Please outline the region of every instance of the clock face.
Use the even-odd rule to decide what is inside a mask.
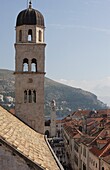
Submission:
[[[28,83],[33,83],[33,79],[31,78],[29,78],[28,81]]]

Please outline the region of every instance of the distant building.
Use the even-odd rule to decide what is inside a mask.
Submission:
[[[51,103],[51,118],[50,129],[51,137],[55,137],[56,135],[56,104],[55,100],[52,100]]]
[[[62,131],[63,120],[57,120],[56,117],[56,112],[57,108],[55,100],[52,100],[50,104],[50,109],[51,113],[50,111],[50,116],[48,120],[45,120],[45,136],[46,134],[48,138],[57,137],[62,137],[61,131]]]
[[[69,116],[63,120],[63,127],[62,131],[63,135],[65,149],[66,151],[66,155],[67,159],[66,160],[66,164],[73,170],[109,170],[110,168],[110,119],[109,115],[110,111],[109,109],[105,110],[98,110],[96,114],[92,111],[76,111],[73,115]]]
[[[5,101],[3,99],[3,95],[0,94],[0,102],[1,102]]]
[[[14,102],[14,98],[10,96],[6,96],[5,99],[7,103],[11,103]]]
[[[51,112],[50,115],[50,119],[48,120],[46,120],[45,125],[45,135],[47,135],[47,137],[56,137],[57,134],[56,129],[56,104],[55,100],[52,100],[50,104],[51,110],[50,108]]]

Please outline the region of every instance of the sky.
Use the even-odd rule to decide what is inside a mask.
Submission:
[[[32,0],[32,7],[40,11],[44,15],[46,29],[45,30],[46,53],[46,77],[50,78],[59,82],[86,90],[91,92],[97,95],[99,99],[100,99],[110,105],[110,0],[46,0]],[[1,2],[0,9],[0,67],[1,69],[5,69],[14,70],[15,64],[15,51],[14,47],[15,39],[15,31],[16,19],[19,12],[27,8],[27,0],[4,0]]]

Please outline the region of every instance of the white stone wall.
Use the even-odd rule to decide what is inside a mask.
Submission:
[[[101,170],[103,166],[104,170],[110,170],[110,164],[101,159],[100,168]]]
[[[51,133],[51,137],[55,137],[56,135],[56,103],[53,99],[53,101],[51,101],[51,122],[50,127]]]
[[[6,145],[0,144],[0,170],[39,170],[38,168],[31,165],[30,167],[29,162],[27,162],[21,157],[5,146]]]
[[[3,101],[3,95],[0,95],[0,101],[4,102]]]
[[[99,170],[100,165],[99,158],[94,155],[90,152],[89,153],[89,169],[92,170]]]
[[[88,147],[82,143],[81,144],[81,159],[82,165],[81,166],[83,169],[83,163],[85,167],[86,165],[86,169],[88,169],[88,167],[89,161],[88,163],[89,159],[89,156]]]

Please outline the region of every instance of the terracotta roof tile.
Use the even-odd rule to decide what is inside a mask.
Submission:
[[[90,153],[91,151],[94,155],[99,156],[100,156],[100,155],[102,152],[102,150],[100,150],[96,147],[92,147],[92,149],[90,149]]]
[[[97,146],[91,148],[90,151],[95,155],[99,157],[105,157],[110,155],[110,141],[101,149],[97,148]]]
[[[16,109],[12,108],[8,111],[10,111],[10,113],[15,114],[15,110]]]
[[[107,144],[107,140],[103,140],[99,139],[97,141],[98,144]]]
[[[80,138],[78,137],[82,135],[82,132],[77,129],[76,125],[77,121],[71,120],[73,121],[67,122],[63,125],[63,127],[68,134],[69,135],[73,138],[78,138],[76,137]],[[78,136],[78,134],[79,134],[79,135]]]

